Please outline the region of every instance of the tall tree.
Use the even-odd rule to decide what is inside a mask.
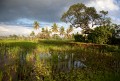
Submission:
[[[65,34],[65,30],[63,26],[60,28],[60,35],[64,35]]]
[[[73,31],[73,26],[71,24],[70,27],[68,29],[70,33]]]
[[[35,30],[39,29],[39,22],[35,21],[34,22],[34,28]]]
[[[42,28],[42,30],[40,34],[39,32],[39,37],[42,38],[50,38],[50,33],[52,33],[48,30],[47,26],[46,28]]]
[[[45,31],[45,29],[43,27],[41,32],[44,33]]]
[[[43,39],[44,37],[45,39],[44,33],[45,35],[45,29],[43,27],[42,30],[39,34],[38,32],[38,37]]]
[[[58,32],[58,27],[56,23],[54,23],[52,27],[52,32],[56,32],[54,33]]]
[[[99,12],[103,15],[104,20],[105,18],[108,13],[108,11],[105,11],[103,10]]]
[[[34,36],[35,36],[35,32],[33,30],[30,34],[31,38],[32,36],[32,41]]]
[[[46,26],[45,32],[45,36],[46,38],[50,38],[50,33],[51,33]]]
[[[108,13],[108,11],[107,11],[101,10],[103,11],[100,11],[101,20],[100,25],[103,26],[110,26],[111,22],[111,18],[107,17]]]
[[[84,30],[85,30],[85,31],[90,29],[89,23],[90,25],[92,22],[92,28],[95,24],[96,26],[96,23],[98,20],[100,16],[99,15],[94,7],[87,7],[83,4],[81,3],[77,3],[79,4],[75,4],[71,6],[70,6],[69,10],[62,15],[61,20],[67,23],[67,22],[71,23],[71,25],[75,27],[79,27]]]
[[[73,30],[73,26],[71,24],[70,26],[66,31],[66,37],[69,38],[72,36],[70,34]]]
[[[33,30],[30,34],[30,36],[34,36],[35,34]]]
[[[99,13],[98,15],[96,9],[93,7],[87,7],[85,12],[88,17],[87,16],[88,20],[86,20],[90,23],[87,23],[93,25],[90,27],[94,27],[93,26],[98,24],[100,17]]]

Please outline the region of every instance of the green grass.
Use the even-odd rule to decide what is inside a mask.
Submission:
[[[44,81],[102,81],[119,81],[120,79],[119,74],[120,76],[120,50],[119,46],[107,45],[100,45],[84,43],[77,43],[72,40],[49,40],[29,41],[25,41],[5,40],[1,40],[0,43],[0,62],[2,62],[1,66],[0,67],[0,80],[3,80],[4,76],[5,77],[7,78],[3,81],[8,81],[12,80],[17,81],[21,79],[22,77],[23,81],[32,81],[30,80],[38,81],[42,81],[43,77],[44,77]],[[69,72],[64,72],[55,70],[53,67],[56,67],[58,61],[56,55],[62,54],[61,55],[61,57],[64,58],[67,53],[69,55],[73,53],[74,55],[74,59],[72,60],[80,60],[85,64],[87,65],[87,68],[77,69],[73,69]],[[45,66],[44,61],[45,60],[41,61],[39,59],[39,54],[41,53],[46,54],[51,53],[53,56],[53,60],[52,65],[53,65],[52,67],[50,62],[49,64],[49,60],[48,58],[48,62]],[[82,60],[83,58],[87,60],[83,61]],[[21,58],[22,60],[24,62],[21,62]],[[64,59],[62,60],[65,61]],[[32,70],[32,74],[31,72]],[[18,76],[19,74],[19,78]]]

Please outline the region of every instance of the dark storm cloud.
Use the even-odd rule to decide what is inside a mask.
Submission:
[[[17,20],[20,19],[25,18],[33,20],[37,20],[45,22],[59,22],[61,14],[62,12],[63,14],[64,9],[68,6],[75,3],[79,3],[89,1],[91,0],[0,0],[0,22],[3,22],[12,23]]]

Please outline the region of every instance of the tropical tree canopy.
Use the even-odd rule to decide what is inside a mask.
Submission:
[[[54,23],[52,27],[52,32],[58,32],[58,27],[56,23]]]
[[[30,36],[34,36],[35,34],[33,30],[30,34]]]
[[[71,24],[70,26],[67,30],[66,32],[69,34],[70,33],[73,31],[73,26]]]
[[[90,25],[91,23],[93,28],[94,24],[95,26],[98,21],[100,17],[99,13],[98,15],[96,9],[93,7],[87,7],[83,4],[81,3],[77,3],[79,4],[75,4],[71,6],[70,6],[69,10],[62,15],[61,19],[62,21],[67,23],[67,22],[71,23],[71,25],[75,27],[79,27],[84,30],[90,29],[89,23]]]
[[[37,29],[35,30],[39,29],[39,22],[35,21],[34,22],[34,29]]]
[[[100,26],[110,26],[111,22],[111,18],[107,17],[108,11],[106,11],[103,10],[101,11],[100,12],[101,19],[100,17],[101,20],[100,21]]]
[[[41,32],[44,33],[45,31],[45,29],[43,27]]]
[[[65,34],[65,30],[63,26],[60,28],[60,35],[64,35]]]

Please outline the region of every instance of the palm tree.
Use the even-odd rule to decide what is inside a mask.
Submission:
[[[35,34],[33,30],[30,34],[30,36],[34,36]]]
[[[44,33],[45,31],[45,29],[43,27],[41,32]]]
[[[34,25],[33,23],[34,27],[34,29],[37,30],[39,29],[39,22],[38,21],[34,21]],[[37,35],[36,38],[38,38]]]
[[[63,25],[60,29],[60,35],[64,35],[65,33],[65,31]]]
[[[46,29],[44,28],[43,27],[41,33],[39,33],[39,37],[43,39],[46,38],[50,38],[50,33],[52,33],[48,30],[47,26]]]
[[[45,32],[46,36],[45,34],[46,38],[50,38],[50,36],[51,30],[50,32],[46,26],[46,28]]]
[[[70,34],[73,30],[73,26],[71,25],[70,25],[69,30]]]
[[[108,15],[108,11],[106,11],[102,10],[101,12],[100,10],[101,16],[101,25],[106,26],[106,22],[110,22],[109,23],[111,22],[109,18],[106,18],[106,15]]]
[[[35,30],[39,29],[39,22],[35,21],[34,22],[34,28]]]
[[[32,36],[32,41],[34,36],[35,36],[35,32],[33,30],[30,34],[31,38]]]
[[[56,23],[54,23],[52,27],[52,32],[54,32],[53,37],[54,38],[56,39],[58,35],[59,34],[55,34],[58,32],[58,27]]]
[[[52,32],[53,32],[57,33],[58,31],[58,27],[56,23],[54,23],[52,27]]]
[[[71,24],[70,26],[66,31],[66,37],[69,38],[72,36],[70,34],[73,30],[73,28]]]

